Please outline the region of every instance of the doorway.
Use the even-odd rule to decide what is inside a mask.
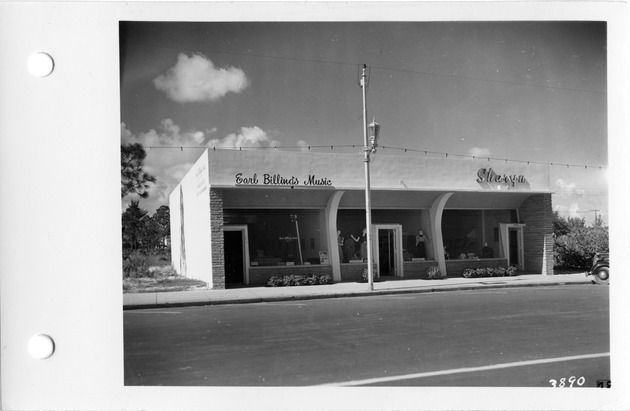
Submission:
[[[226,288],[235,287],[249,283],[249,277],[247,269],[249,265],[248,261],[247,230],[247,226],[224,226],[224,264]]]
[[[500,224],[500,233],[503,255],[507,260],[508,265],[517,267],[520,270],[524,270],[524,257],[523,232],[524,224]]]
[[[402,250],[402,229],[400,225],[375,225],[375,229],[377,236],[377,240],[375,243],[375,252],[378,276],[396,276],[403,277]]]

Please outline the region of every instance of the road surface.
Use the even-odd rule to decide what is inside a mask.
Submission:
[[[469,386],[548,387],[552,386],[595,387],[599,380],[605,383],[610,377],[608,287],[591,285],[517,288],[310,300],[303,301],[124,311],[125,385],[174,386],[308,386],[327,385],[350,386]]]

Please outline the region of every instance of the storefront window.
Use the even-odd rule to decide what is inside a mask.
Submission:
[[[445,253],[448,259],[489,258],[504,258],[500,245],[499,232],[499,223],[516,223],[516,210],[444,210],[442,220],[442,230]]]
[[[372,209],[372,225],[387,224],[398,224],[402,226],[403,259],[407,261],[415,257],[426,257],[426,252],[424,248],[421,251],[417,244],[417,236],[421,230],[428,239],[428,227],[423,227],[422,210],[392,210]],[[353,260],[361,259],[361,255],[360,242],[356,242],[352,240],[352,235],[356,238],[360,237],[364,228],[366,227],[366,217],[365,210],[349,209],[342,209],[338,211],[337,222],[337,228],[341,233],[342,240],[344,245],[341,251],[342,262],[349,262]]]
[[[227,208],[224,212],[224,225],[247,225],[249,245],[250,262],[252,266],[288,265],[329,264],[328,257],[327,242],[325,236],[325,230],[324,211],[303,209],[298,210],[256,209],[240,210]]]

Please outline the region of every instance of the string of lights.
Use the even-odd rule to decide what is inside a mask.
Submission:
[[[451,157],[477,159],[498,162],[511,163],[548,165],[554,167],[576,168],[606,170],[606,166],[585,165],[556,162],[546,162],[530,160],[521,160],[488,156],[480,156],[415,149],[387,146],[379,146],[380,150],[400,151],[405,153],[422,154],[426,156],[450,158]],[[213,151],[227,150],[230,151],[242,151],[263,150],[261,151],[276,150],[284,151],[293,150],[305,151],[316,150],[320,150],[351,149],[364,148],[360,145],[301,145],[299,146],[272,146],[256,147],[246,146],[230,147],[196,146],[146,146],[145,148],[150,150],[157,149],[173,149],[183,151],[186,149],[207,149]]]

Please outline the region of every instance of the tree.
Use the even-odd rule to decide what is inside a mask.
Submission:
[[[593,223],[593,227],[604,227],[603,217],[600,215],[596,215]]]
[[[587,227],[586,226],[586,222],[585,218],[571,217],[570,216],[567,220],[568,223],[571,231],[575,231],[579,229]]]
[[[170,211],[169,206],[163,205],[157,209],[152,218],[158,225],[159,228],[158,231],[160,245],[160,249],[164,247],[166,239],[170,238]]]
[[[130,194],[136,194],[142,198],[148,197],[148,191],[151,183],[155,183],[156,179],[151,175],[143,171],[143,163],[146,156],[146,152],[141,144],[135,143],[136,144],[124,145],[121,146],[121,199]]]
[[[556,238],[568,234],[571,230],[571,228],[568,221],[564,217],[560,216],[559,211],[553,211],[553,230]]]
[[[138,248],[139,242],[143,235],[148,211],[144,210],[139,207],[139,200],[132,200],[130,204],[122,215],[123,244],[123,248],[127,244],[131,249],[132,251]]]

